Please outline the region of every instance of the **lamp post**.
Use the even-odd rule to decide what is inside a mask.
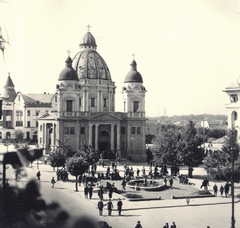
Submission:
[[[234,209],[234,151],[232,147],[231,149],[231,157],[232,173],[231,184],[231,188],[232,204],[232,211],[231,224],[231,228],[235,228],[235,224]]]

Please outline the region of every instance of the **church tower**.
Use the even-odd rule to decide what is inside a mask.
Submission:
[[[145,96],[146,90],[143,84],[143,80],[141,74],[137,70],[137,64],[135,60],[133,60],[130,65],[131,66],[130,70],[125,77],[124,81],[125,85],[122,89],[123,100],[124,104],[124,111],[127,115],[126,123],[127,133],[127,157],[131,160],[138,161],[142,161],[146,160],[146,146],[145,142],[146,136],[146,129],[145,106]]]

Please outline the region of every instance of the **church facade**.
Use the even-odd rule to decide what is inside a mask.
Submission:
[[[80,49],[78,53],[72,59],[68,56],[65,62],[66,66],[61,72],[58,78],[56,87],[57,91],[57,110],[53,110],[45,113],[38,118],[38,144],[43,147],[46,154],[55,150],[59,142],[67,142],[76,150],[80,149],[82,143],[87,143],[95,150],[102,154],[103,158],[116,157],[123,157],[135,161],[146,161],[146,148],[145,144],[146,130],[145,103],[145,95],[146,91],[141,74],[137,70],[137,64],[134,59],[130,65],[130,70],[126,75],[124,79],[124,85],[122,88],[122,94],[124,106],[123,112],[115,112],[115,91],[116,87],[113,81],[108,67],[104,60],[97,51],[97,46],[94,36],[88,31],[83,37],[79,45]]]

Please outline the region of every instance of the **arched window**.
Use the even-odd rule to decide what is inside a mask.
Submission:
[[[237,117],[237,112],[234,111],[233,114],[233,120],[236,121],[238,116]]]

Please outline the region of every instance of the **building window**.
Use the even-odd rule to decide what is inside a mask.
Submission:
[[[137,127],[137,134],[141,134],[141,127]]]
[[[80,132],[81,134],[85,134],[85,127],[81,127],[80,130]]]
[[[70,127],[70,133],[71,135],[75,134],[75,127]]]
[[[11,121],[6,121],[6,128],[11,128],[12,126]]]
[[[65,127],[64,130],[64,134],[69,134],[74,135],[75,133],[75,127]]]
[[[38,127],[38,121],[36,121],[36,127]]]
[[[68,112],[72,112],[73,110],[73,101],[71,100],[67,100],[66,103],[66,111]]]
[[[121,127],[121,134],[125,134],[125,127]]]
[[[69,127],[64,127],[64,134],[69,134]]]
[[[30,121],[27,121],[27,127],[30,127]]]
[[[27,110],[27,116],[30,116],[30,110]]]
[[[40,131],[42,131],[42,125],[40,125]]]
[[[20,94],[18,97],[18,101],[20,102]]]
[[[95,98],[91,98],[91,107],[95,107]]]
[[[40,112],[39,110],[36,110],[36,116],[38,116]]]
[[[55,97],[55,102],[57,102],[57,94]]]
[[[238,116],[237,117],[237,112],[233,112],[233,120],[236,121]]]
[[[82,100],[83,99],[79,98],[79,105],[81,108],[82,104]]]
[[[40,137],[40,145],[42,142],[42,137]]]
[[[7,110],[6,112],[6,116],[11,116],[12,111],[11,110]]]
[[[234,94],[230,95],[230,101],[233,102],[237,102],[238,100],[238,95],[237,94]]]
[[[107,107],[107,99],[105,97],[103,100],[103,107]]]
[[[16,126],[23,126],[23,121],[16,121]]]
[[[133,104],[133,112],[138,112],[139,110],[139,101],[134,101]]]
[[[137,133],[134,131],[136,131],[135,127],[132,127],[132,134],[133,134]]]
[[[16,116],[23,116],[23,112],[18,110],[16,112]]]

